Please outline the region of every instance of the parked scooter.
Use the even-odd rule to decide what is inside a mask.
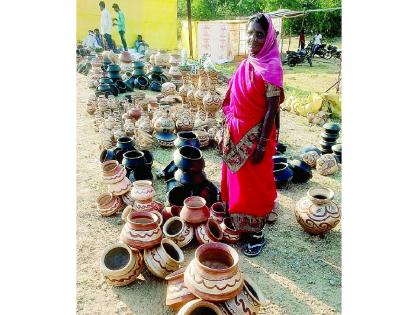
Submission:
[[[301,49],[296,52],[294,51],[286,51],[286,57],[283,63],[287,64],[291,67],[293,67],[297,65],[297,64],[304,63],[305,59],[306,59],[311,67],[312,67],[312,61],[310,56],[310,52],[304,49]]]
[[[325,59],[332,59],[330,58],[334,57],[338,59],[341,59],[341,49],[339,49],[335,46],[331,45],[328,45],[327,48],[327,50],[325,54]]]

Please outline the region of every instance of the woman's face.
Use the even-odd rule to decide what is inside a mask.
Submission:
[[[266,33],[265,32],[260,24],[254,21],[251,21],[248,26],[248,31],[247,29],[248,37],[248,43],[250,55],[253,56],[257,55],[264,45],[266,37]]]

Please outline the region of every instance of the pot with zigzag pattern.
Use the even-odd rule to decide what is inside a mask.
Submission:
[[[204,300],[218,302],[226,301],[233,298],[239,294],[243,287],[243,276],[239,269],[239,257],[237,252],[231,246],[217,242],[204,244],[199,246],[195,253],[195,257],[188,266],[184,274],[184,282],[187,288],[196,296]]]
[[[213,242],[219,242],[221,241],[223,237],[223,233],[221,228],[216,220],[212,217],[210,217],[207,221],[207,222],[201,224],[196,227],[194,232],[197,240],[199,244],[203,244]]]
[[[121,232],[120,236],[120,240],[124,243],[133,248],[138,249],[145,249],[154,247],[160,243],[162,239],[162,233],[161,229],[159,225],[159,218],[154,214],[146,211],[138,212],[135,211],[128,214],[126,218],[126,222]]]
[[[144,257],[145,263],[149,271],[155,276],[163,279],[171,273],[181,268],[181,264],[184,260],[184,255],[181,249],[170,239],[164,238],[159,246],[149,249],[145,249],[144,253]]]

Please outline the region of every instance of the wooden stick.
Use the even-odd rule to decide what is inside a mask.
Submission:
[[[189,45],[190,57],[193,58],[193,51],[192,36],[192,32],[191,15],[191,0],[187,0],[187,6],[188,22],[189,40]]]

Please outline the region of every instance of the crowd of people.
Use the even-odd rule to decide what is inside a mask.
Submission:
[[[115,26],[120,36],[121,43],[123,51],[128,51],[128,46],[125,38],[126,28],[126,24],[125,15],[117,3],[113,3],[112,7],[116,14],[116,15],[113,19],[110,13],[106,8],[105,1],[99,1],[99,8],[101,12],[100,25],[100,30],[97,28],[93,31],[89,29],[88,34],[82,42],[82,46],[87,49],[94,50],[111,50],[115,52],[119,52],[115,40],[112,39],[112,27]],[[141,34],[139,34],[133,46],[133,50],[141,55],[145,55],[149,46],[143,39]]]

